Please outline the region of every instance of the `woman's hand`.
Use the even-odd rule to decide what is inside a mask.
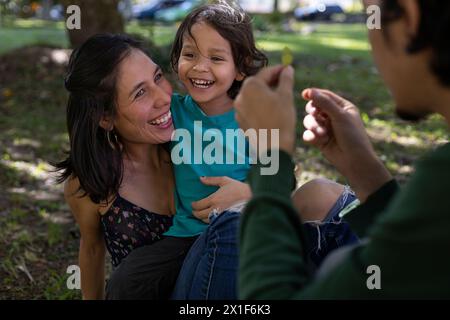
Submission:
[[[249,200],[251,197],[251,191],[249,185],[234,179],[227,177],[201,177],[200,179],[203,184],[211,186],[219,186],[218,190],[209,196],[201,200],[192,203],[192,207],[194,216],[206,223],[209,223],[209,214],[215,209],[220,213],[233,205],[242,201]]]
[[[306,105],[306,115],[303,122],[306,129],[303,135],[303,140],[318,147],[327,159],[339,172],[345,176],[361,201],[365,201],[367,197],[392,178],[390,174],[376,155],[365,129],[358,110],[355,105],[330,91],[321,89],[307,89],[302,92],[302,97],[309,101]]]

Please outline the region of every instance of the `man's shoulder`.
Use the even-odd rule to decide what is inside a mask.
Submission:
[[[418,166],[423,167],[430,167],[431,170],[435,165],[440,165],[441,163],[444,167],[448,167],[449,171],[450,169],[450,143],[446,143],[446,144],[439,146],[432,151],[431,151],[421,159],[418,165]]]
[[[417,162],[415,173],[412,177],[412,180],[417,184],[426,186],[428,192],[436,192],[437,189],[441,193],[445,188],[447,191],[450,184],[450,144],[448,143],[438,147],[434,150],[430,152]]]

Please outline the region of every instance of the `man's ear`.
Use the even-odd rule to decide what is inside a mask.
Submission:
[[[111,116],[107,115],[103,115],[99,123],[99,126],[103,128],[104,130],[109,131],[113,130],[114,126],[113,121]]]
[[[398,0],[398,4],[403,10],[403,19],[405,19],[407,36],[410,37],[414,37],[418,32],[421,17],[420,16],[420,9],[419,5],[418,0]]]

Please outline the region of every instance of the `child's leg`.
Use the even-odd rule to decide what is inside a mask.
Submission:
[[[237,280],[238,258],[238,232],[240,212],[230,211],[225,211],[217,216],[210,217],[210,224],[206,230],[202,233],[193,245],[186,257],[177,280],[172,299],[179,300],[233,300],[237,299]]]
[[[303,223],[307,245],[305,249],[307,257],[314,268],[318,268],[329,253],[338,248],[358,243],[359,239],[351,230],[349,224],[342,219],[338,214],[345,208],[356,200],[356,196],[349,188],[328,180],[322,179],[317,179],[305,184],[294,193],[293,197],[293,201]]]
[[[306,183],[295,191],[292,197],[294,206],[299,213],[300,217],[303,222],[314,221],[320,221],[324,220],[329,212],[343,192],[345,188],[344,186],[329,180],[323,179],[315,179]]]

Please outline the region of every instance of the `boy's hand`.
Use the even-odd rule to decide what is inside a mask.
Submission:
[[[219,186],[218,190],[209,196],[201,200],[192,203],[192,207],[194,216],[206,223],[209,223],[209,214],[215,209],[220,213],[230,207],[237,203],[251,198],[251,191],[249,185],[234,179],[227,177],[201,177],[200,179],[203,184],[211,186]]]

